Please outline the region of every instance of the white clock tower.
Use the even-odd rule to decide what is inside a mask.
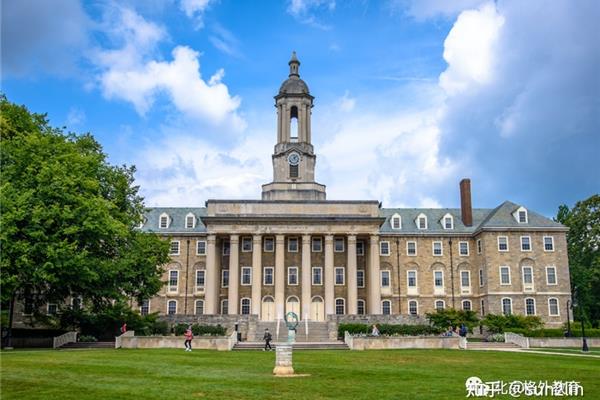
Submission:
[[[326,200],[325,186],[315,182],[314,174],[316,159],[311,141],[311,115],[314,97],[310,95],[307,84],[299,76],[299,69],[300,63],[294,51],[289,62],[290,69],[289,78],[283,82],[278,93],[275,97],[275,104],[278,116],[277,133],[277,141],[272,158],[273,162],[273,182],[263,185],[262,190],[262,200]]]

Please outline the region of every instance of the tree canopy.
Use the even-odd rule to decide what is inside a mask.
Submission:
[[[153,296],[162,287],[160,266],[168,262],[168,244],[156,235],[142,232],[137,229],[143,217],[144,205],[134,181],[135,167],[109,165],[100,145],[91,134],[76,135],[51,126],[46,115],[31,113],[26,107],[15,105],[2,96],[0,100],[0,153],[2,164],[0,194],[1,213],[0,220],[0,244],[2,249],[0,281],[3,303],[13,298],[30,305],[33,311],[49,302],[61,304],[67,297],[81,297],[89,310],[100,310],[112,301],[133,298],[140,300]]]

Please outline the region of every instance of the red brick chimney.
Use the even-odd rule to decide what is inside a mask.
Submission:
[[[472,226],[473,221],[472,216],[471,191],[470,179],[466,178],[460,181],[460,187],[461,209],[461,215],[464,226]]]

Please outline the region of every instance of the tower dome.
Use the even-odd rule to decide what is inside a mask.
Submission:
[[[308,86],[299,76],[299,69],[300,63],[296,56],[296,52],[294,51],[289,62],[290,69],[289,78],[283,82],[281,86],[279,91],[279,95],[293,94],[302,95],[309,95],[309,90]]]

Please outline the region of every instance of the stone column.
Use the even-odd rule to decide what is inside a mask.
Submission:
[[[302,315],[300,316],[303,320],[309,318],[310,314],[311,294],[311,235],[303,235],[302,240],[302,282],[301,280],[302,288],[301,311]]]
[[[334,266],[333,239],[334,241],[333,235],[325,235],[325,268],[324,273],[325,295],[325,316],[335,314],[334,272]]]
[[[377,235],[371,235],[370,239],[369,254],[369,278],[367,282],[368,292],[368,314],[381,314],[381,305],[380,307],[381,300],[380,273],[379,239]]]
[[[228,301],[228,314],[233,315],[238,314],[239,292],[239,285],[240,281],[239,272],[239,235],[230,235],[230,247],[229,270],[229,278]]]
[[[347,313],[353,315],[357,314],[357,266],[356,243],[356,235],[349,235],[347,238],[348,247],[347,260],[347,287],[348,291],[347,296]]]
[[[216,262],[217,258],[216,251],[216,235],[212,234],[207,236],[207,245],[206,268],[205,308],[205,314],[212,315],[216,314],[217,290],[217,285],[219,280],[217,276],[217,267]]]
[[[252,314],[256,314],[260,319],[262,286],[262,240],[261,235],[253,235],[252,274]]]
[[[285,309],[285,261],[285,235],[276,235],[275,262],[275,296],[276,318],[283,318]]]

